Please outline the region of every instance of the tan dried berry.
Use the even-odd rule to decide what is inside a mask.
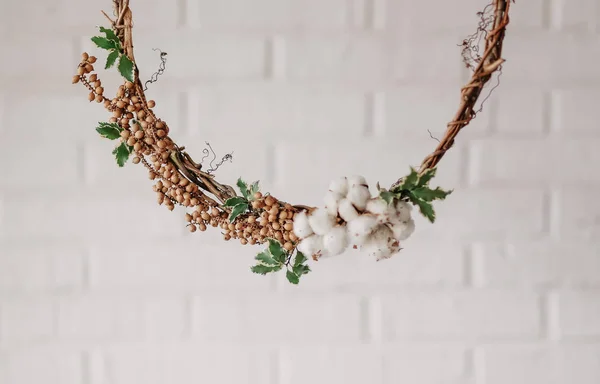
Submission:
[[[80,76],[78,75],[74,75],[76,76],[73,76],[72,80],[72,84],[75,84],[79,82],[80,80]]]
[[[195,233],[197,229],[196,225],[192,224],[190,224],[189,227],[190,232],[194,233],[194,231]]]
[[[95,100],[95,94],[92,92],[91,91],[88,95],[88,99],[90,102]]]
[[[87,61],[92,64],[94,64],[97,60],[98,59],[94,56],[89,56],[88,60]]]
[[[81,57],[82,59],[82,61],[87,61],[89,58],[89,56],[87,52],[83,52]]]
[[[128,81],[125,84],[125,88],[128,89],[128,90],[133,88],[134,86],[134,84],[132,82]]]
[[[135,164],[139,164],[140,162],[140,157],[137,157],[137,156],[133,158],[132,161]]]
[[[150,108],[154,108],[156,104],[154,100],[149,100],[147,103],[148,107]]]
[[[92,74],[91,76],[90,74],[89,81],[91,82],[95,82],[97,79],[97,74]]]
[[[103,102],[104,98],[103,99],[102,95],[98,95],[95,97],[95,101],[98,103],[99,103]]]
[[[274,198],[270,195],[266,197],[264,202],[266,205],[267,206],[272,206],[275,202]]]
[[[292,251],[293,248],[293,244],[291,242],[287,242],[284,245],[284,247],[288,252]]]

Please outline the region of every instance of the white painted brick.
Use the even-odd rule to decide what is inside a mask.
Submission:
[[[346,383],[350,384],[367,383],[382,384],[382,374],[381,353],[373,347],[353,347],[316,347],[286,348],[281,352],[281,384],[319,383]]]
[[[558,212],[554,223],[558,235],[563,239],[581,239],[590,240],[596,243],[600,232],[600,203],[597,197],[600,189],[588,186],[584,188],[576,187],[562,188],[555,202],[554,211]]]
[[[504,140],[500,139],[476,141],[471,144],[472,178],[476,183],[492,185],[503,185],[514,182],[524,185],[554,185],[558,183],[565,183],[574,184],[579,182],[594,183],[600,182],[600,175],[592,172],[582,164],[593,164],[600,163],[600,154],[597,150],[600,140],[571,138],[540,140],[534,139]],[[556,176],[560,174],[560,181]]]
[[[484,110],[483,115],[494,115],[494,131],[503,135],[519,136],[524,135],[538,135],[547,130],[545,116],[547,109],[544,93],[540,90],[535,88],[521,87],[504,87],[500,86],[494,90],[486,104],[490,109]]]
[[[231,135],[233,139],[250,138],[274,138],[338,137],[341,129],[347,136],[359,136],[365,128],[366,118],[366,102],[364,93],[336,89],[324,86],[312,86],[292,87],[288,85],[243,85],[229,86],[216,85],[197,89],[192,93],[189,107],[191,131],[214,136],[224,134]]]
[[[4,176],[0,182],[0,187],[17,189],[38,188],[62,186],[66,187],[70,184],[77,184],[78,180],[78,149],[76,145],[57,148],[58,142],[53,145],[47,141],[37,140],[11,140],[0,143],[0,162],[4,164],[18,164],[18,167],[5,167]],[[28,149],[24,153],[24,148]]]
[[[433,37],[418,35],[410,35],[402,36],[400,42],[394,47],[393,70],[394,79],[410,84],[422,84],[451,85],[458,86],[457,92],[467,77],[467,71],[461,57],[461,47],[456,46],[461,43],[463,38],[455,34]]]
[[[598,21],[600,14],[600,6],[596,0],[552,0],[552,26],[563,31],[576,32],[594,32],[598,25]]]
[[[104,295],[93,295],[60,299],[58,306],[58,335],[65,340],[77,340],[91,342],[97,342],[109,340],[146,340],[172,338],[179,339],[185,332],[187,321],[186,303],[183,299],[160,296],[147,298],[143,297]]]
[[[113,198],[114,192],[101,191],[95,192],[76,192],[58,195],[52,193],[42,196],[29,194],[18,196],[11,195],[5,198],[6,206],[4,210],[3,231],[6,237],[27,238],[33,237],[66,239],[83,238],[92,242],[103,242],[109,239],[153,236],[177,236],[186,232],[181,210],[170,212],[165,207],[156,205],[155,195],[150,186],[146,196]],[[113,218],[107,222],[107,218]]]
[[[555,90],[552,94],[552,104],[551,108],[552,116],[553,130],[558,133],[565,135],[573,134],[578,135],[585,134],[597,136],[598,132],[597,123],[600,118],[600,112],[597,107],[600,102],[600,91],[596,89],[590,89],[581,88],[577,89]]]
[[[82,353],[58,347],[33,347],[18,350],[8,351],[0,351],[0,384],[37,384],[41,383],[54,384],[81,384],[83,379]]]
[[[383,383],[388,384],[409,382],[416,384],[461,383],[471,383],[468,377],[467,368],[467,354],[465,348],[450,346],[403,345],[399,346],[394,345],[385,347],[383,352],[384,356],[383,364],[384,376]]]
[[[361,334],[359,298],[343,295],[283,295],[279,294],[251,296],[239,295],[216,295],[196,297],[193,304],[193,334],[202,340],[222,342],[251,343],[292,343],[296,344],[311,342],[329,343],[334,342],[357,342]]]
[[[213,382],[249,384],[260,384],[273,382],[271,365],[274,360],[272,351],[258,346],[247,347],[235,345],[177,344],[150,344],[146,343],[110,347],[97,349],[92,356],[92,379],[91,384],[103,384],[107,382],[118,384],[129,384],[133,382],[141,382],[149,384],[163,384],[174,383],[189,384],[203,382]]]
[[[600,348],[596,345],[552,345],[548,346],[530,345],[519,345],[517,346],[492,346],[484,348],[481,361],[482,377],[482,382],[486,384],[529,384],[533,383],[556,384],[574,383],[583,384],[597,384],[600,380]]]
[[[376,84],[383,84],[385,80],[389,78],[389,62],[390,56],[388,44],[376,35],[349,35],[338,37],[327,37],[308,35],[300,37],[291,37],[286,40],[286,51],[287,77],[294,82],[322,82],[327,83],[331,82],[351,85],[372,86]]]
[[[397,255],[391,259],[377,263],[358,250],[349,250],[339,257],[327,259],[322,259],[311,266],[312,272],[302,277],[302,290],[332,290],[342,288],[360,292],[376,290],[385,292],[393,287],[402,286],[456,286],[463,283],[465,266],[462,246],[458,242],[444,241],[431,242],[429,237],[419,239],[415,237],[402,243],[404,249]],[[282,274],[279,278],[282,288],[289,292],[297,290],[295,286],[289,285]]]
[[[245,0],[224,0],[217,2],[206,0],[188,0],[188,16],[192,26],[204,28],[222,28],[230,30],[257,30],[278,31],[283,30],[302,31],[306,29],[342,29],[347,26],[349,17],[349,2],[345,0],[330,0],[326,2],[318,0],[260,0],[249,2]]]
[[[592,243],[541,240],[537,241],[503,244],[483,243],[475,245],[473,257],[474,261],[474,279],[479,286],[511,287],[517,286],[532,287],[564,285],[573,286],[600,286],[600,245]]]
[[[413,134],[423,138],[430,138],[428,129],[433,136],[441,139],[446,130],[447,124],[453,117],[460,104],[460,93],[458,87],[437,86],[402,86],[384,95],[385,105],[385,137],[396,138],[400,141],[408,134]],[[470,137],[482,136],[489,131],[489,113],[485,112],[478,116],[465,130],[460,133],[460,142]],[[436,144],[433,140],[428,142],[433,151]]]
[[[57,77],[70,80],[75,73],[78,63],[72,42],[63,38],[56,38],[49,34],[41,35],[24,35],[12,34],[8,39],[6,35],[0,42],[0,44],[6,52],[11,52],[11,60],[3,60],[0,64],[0,79],[23,78],[32,76],[37,77],[41,80],[53,77]]]
[[[539,334],[540,320],[538,296],[528,291],[495,291],[440,292],[436,293],[416,292],[384,296],[380,298],[380,307],[384,339],[398,340],[415,339],[456,339],[460,340],[536,338]]]
[[[564,338],[577,337],[575,338],[596,337],[600,336],[600,296],[600,291],[562,291],[557,293],[556,304],[558,308],[558,322],[560,333]]]
[[[238,242],[226,243],[218,237],[219,244],[210,243],[206,240],[208,233],[197,233],[183,241],[147,241],[143,244],[99,244],[90,249],[90,283],[93,290],[117,292],[125,290],[130,291],[147,292],[151,291],[181,293],[209,289],[230,290],[235,292],[240,289],[248,290],[253,288],[260,290],[268,289],[272,280],[270,276],[261,276],[250,273],[250,266],[255,264],[254,256],[263,247],[241,247]]]
[[[21,243],[2,245],[2,253],[0,253],[0,293],[31,292],[40,292],[56,290],[71,290],[81,286],[83,278],[83,251],[76,246],[65,244],[28,244]]]
[[[506,43],[503,50],[503,57],[507,59],[504,69],[504,74],[502,78],[502,84],[543,85],[551,82],[555,84],[584,83],[583,84],[598,80],[599,75],[594,62],[600,54],[599,35],[570,35],[553,32],[542,32],[513,35],[507,36]]]
[[[28,299],[18,298],[20,299],[0,300],[0,343],[23,342],[38,342],[47,340],[54,336],[55,322],[54,310],[52,301],[44,298]]]
[[[533,235],[537,235],[544,231],[545,221],[545,208],[543,192],[541,190],[514,188],[507,189],[495,188],[471,188],[469,189],[458,189],[443,202],[439,202],[435,205],[437,217],[436,222],[432,227],[436,234],[453,237],[458,234],[472,238],[480,238],[485,235],[504,235],[514,238],[527,238]],[[443,187],[448,188],[447,184],[440,183]],[[426,224],[422,227],[427,228],[430,224]]]

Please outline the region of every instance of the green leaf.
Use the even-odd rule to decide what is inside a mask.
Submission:
[[[112,151],[113,155],[115,155],[116,160],[119,167],[123,167],[124,165],[127,161],[130,155],[132,148],[125,143],[123,142],[117,147]]]
[[[294,267],[301,265],[308,260],[307,257],[302,253],[303,252],[297,251],[294,262]]]
[[[263,251],[256,256],[255,259],[266,265],[277,266],[282,264],[280,263],[274,259],[273,258],[268,252]]]
[[[422,200],[429,202],[435,200],[444,200],[448,195],[452,193],[452,190],[448,191],[445,191],[439,188],[433,189],[428,188],[430,187],[418,187],[410,191],[414,196]]]
[[[396,189],[399,190],[409,190],[415,187],[419,177],[417,172],[414,168],[410,167],[411,172],[410,173],[410,174],[405,177],[402,182]]]
[[[118,69],[121,75],[126,79],[131,82],[133,82],[133,63],[125,54],[121,54],[119,62]]]
[[[99,126],[95,129],[101,136],[108,139],[113,140],[120,138],[120,133],[122,132],[122,128],[118,124],[114,123],[99,122]]]
[[[393,193],[384,189],[382,189],[380,193],[380,196],[388,205],[391,204],[396,196],[397,195]]]
[[[286,275],[287,278],[290,283],[294,284],[298,284],[299,282],[299,276],[289,270],[287,270]]]
[[[417,184],[418,188],[419,187],[427,186],[430,181],[435,177],[437,170],[436,168],[431,168],[433,169],[428,169],[424,171],[422,175],[420,175]]]
[[[114,65],[116,61],[119,56],[119,52],[115,49],[116,50],[112,50],[110,54],[108,55],[105,67],[105,69],[109,69],[110,68]]]
[[[229,217],[229,221],[232,222],[240,215],[244,213],[248,210],[248,204],[243,203],[237,205],[233,207],[232,211]]]
[[[262,265],[261,264],[251,267],[251,271],[254,273],[258,274],[265,275],[268,273],[279,271],[282,267],[278,265],[276,266]]]
[[[253,198],[254,194],[258,192],[260,188],[259,187],[259,181],[255,181],[250,187],[250,191],[249,193],[251,198]]]
[[[231,198],[226,201],[224,206],[229,207],[234,207],[237,205],[247,203],[247,201],[245,198],[236,196]]]
[[[241,192],[244,198],[248,199],[249,198],[248,193],[248,187],[246,182],[244,182],[240,177],[237,182],[237,185]]]
[[[432,223],[434,223],[436,217],[435,212],[433,206],[430,202],[425,201],[415,197],[414,195],[410,195],[410,198],[413,203],[418,206],[421,213],[424,216]]]
[[[120,42],[114,31],[112,29],[108,29],[104,27],[100,26],[102,27],[99,27],[100,32],[106,33],[105,34],[106,38],[111,41],[115,42],[116,48],[119,49],[120,49]]]
[[[299,266],[294,266],[292,269],[295,274],[299,276],[301,276],[310,272],[311,271],[309,266],[307,265],[297,265]]]
[[[277,261],[281,263],[284,263],[287,255],[281,244],[276,240],[274,239],[268,239],[269,245],[268,250],[272,257]]]
[[[117,49],[115,42],[104,37],[99,36],[95,36],[90,39],[100,48],[109,50],[116,49]]]

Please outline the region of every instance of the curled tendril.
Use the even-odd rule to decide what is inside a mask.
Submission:
[[[144,84],[144,91],[147,91],[149,83],[150,84],[155,83],[158,79],[159,76],[163,74],[166,68],[167,54],[167,53],[162,51],[158,48],[154,48],[153,50],[155,51],[159,51],[160,52],[160,56],[161,62],[159,66],[159,69],[154,73],[152,75],[149,80],[147,80]]]
[[[201,151],[203,152],[203,156],[201,160],[201,164],[203,164],[205,159],[212,155],[214,157],[211,159],[209,164],[210,168],[205,171],[209,174],[217,170],[221,165],[227,161],[232,162],[233,158],[233,152],[227,154],[215,165],[213,165],[217,157],[215,152],[209,142],[205,142],[208,148],[205,148]]]

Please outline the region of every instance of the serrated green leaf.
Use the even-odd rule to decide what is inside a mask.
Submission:
[[[276,266],[264,265],[261,264],[251,267],[251,271],[254,273],[258,274],[265,275],[268,273],[279,271],[282,267],[278,265]]]
[[[119,167],[123,167],[125,163],[126,163],[130,155],[131,151],[131,147],[127,145],[127,144],[123,142],[117,147],[112,151],[113,155],[115,155],[116,160]]]
[[[289,270],[287,270],[286,275],[287,278],[290,283],[297,285],[299,282],[299,276],[297,275],[293,272]]]
[[[452,191],[446,191],[439,188],[433,189],[428,188],[430,187],[418,187],[411,190],[411,193],[416,197],[422,200],[429,202],[435,200],[444,200],[448,195],[452,193]]]
[[[237,205],[247,203],[247,201],[245,198],[236,196],[229,199],[225,202],[224,206],[229,207],[234,207]]]
[[[419,177],[417,172],[414,168],[410,167],[410,171],[411,171],[403,180],[403,182],[397,187],[401,190],[407,190],[411,189],[415,187]]]
[[[121,54],[120,57],[119,62],[118,69],[121,75],[126,79],[131,82],[133,82],[133,63],[125,54]]]
[[[292,270],[296,275],[301,276],[310,272],[311,271],[309,266],[307,265],[297,265],[292,268]]]
[[[284,263],[286,259],[287,254],[283,247],[282,246],[277,240],[273,239],[268,239],[269,245],[268,249],[271,256],[277,261],[281,263]]]
[[[409,195],[411,202],[418,206],[420,211],[422,215],[428,219],[431,223],[434,223],[436,218],[435,212],[432,204],[431,203],[418,198],[411,194],[412,195]]]
[[[302,252],[298,251],[297,251],[294,262],[294,267],[301,265],[307,261],[308,260],[307,258]]]
[[[259,187],[259,181],[255,181],[250,187],[250,192],[249,192],[251,197],[253,198],[253,195],[258,192],[260,188]]]
[[[419,178],[417,182],[417,187],[420,187],[427,186],[430,181],[435,177],[437,170],[436,168],[431,168],[433,169],[428,169],[423,172],[424,173],[419,176]]]
[[[117,49],[115,42],[104,37],[99,36],[95,36],[91,38],[91,39],[94,44],[100,48],[109,50],[116,49]]]
[[[264,251],[256,255],[255,259],[260,262],[267,265],[274,266],[281,265],[281,263],[280,263],[273,258],[268,252]]]
[[[248,204],[243,203],[235,206],[233,208],[229,217],[229,221],[232,222],[240,215],[244,213],[248,210]]]
[[[388,205],[391,204],[396,196],[397,195],[393,193],[384,189],[382,189],[379,196],[385,201]]]
[[[99,126],[95,129],[101,136],[108,139],[113,140],[120,138],[120,134],[123,130],[118,124],[114,123],[99,122]]]
[[[237,185],[240,190],[240,191],[245,198],[248,199],[248,187],[246,182],[244,182],[240,177],[237,181]]]
[[[114,31],[112,29],[108,29],[104,27],[100,26],[102,27],[99,27],[100,32],[105,33],[106,38],[111,41],[115,42],[116,48],[119,49],[120,49],[120,42]]]
[[[119,56],[119,52],[115,49],[116,50],[112,50],[111,52],[107,57],[106,66],[105,64],[105,69],[109,69],[110,68],[114,65],[116,61]]]

